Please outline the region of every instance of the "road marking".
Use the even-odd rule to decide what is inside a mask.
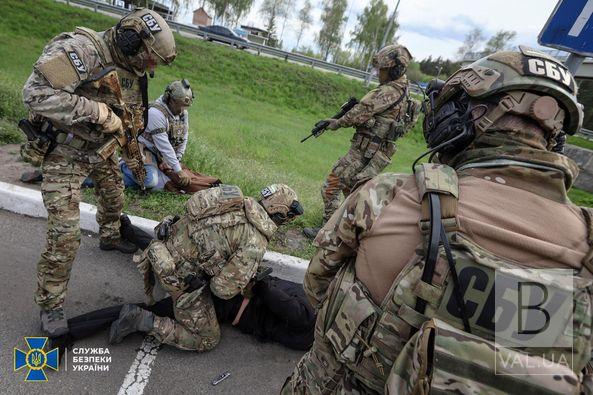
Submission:
[[[118,392],[118,395],[139,395],[143,394],[144,389],[149,380],[153,363],[156,358],[157,352],[160,345],[153,337],[145,337],[131,366]]]
[[[570,36],[576,37],[580,36],[583,29],[593,13],[593,0],[588,0],[579,16],[570,30],[568,34]]]

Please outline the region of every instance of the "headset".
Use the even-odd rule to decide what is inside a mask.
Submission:
[[[151,34],[147,26],[139,28],[137,24],[132,24],[128,23],[122,26],[122,20],[116,25],[115,42],[118,47],[125,56],[130,57],[137,55],[142,47],[143,41],[151,37]]]

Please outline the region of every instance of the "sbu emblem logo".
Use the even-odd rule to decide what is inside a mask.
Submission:
[[[27,352],[14,348],[14,370],[17,371],[25,367],[29,368],[25,381],[47,381],[47,377],[44,371],[46,367],[58,371],[59,350],[56,348],[46,353],[44,349],[48,339],[47,337],[24,337],[29,349]]]

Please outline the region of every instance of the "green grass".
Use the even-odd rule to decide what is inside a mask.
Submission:
[[[587,192],[583,190],[577,188],[573,188],[568,193],[569,197],[573,203],[579,206],[593,207],[593,194]]]
[[[239,185],[247,195],[254,195],[266,184],[280,182],[288,184],[296,190],[305,207],[306,213],[294,226],[318,225],[321,221],[322,209],[320,186],[335,161],[348,150],[352,129],[329,132],[319,138],[299,143],[317,120],[332,115],[349,96],[361,97],[367,91],[361,82],[276,59],[256,56],[224,46],[187,38],[176,35],[178,56],[172,66],[157,68],[155,79],[150,81],[150,97],[155,99],[172,79],[188,78],[198,97],[190,111],[190,139],[184,161],[189,166],[201,172],[217,176],[225,182]],[[103,15],[47,0],[28,1],[7,0],[0,2],[0,12],[5,22],[0,27],[0,101],[0,116],[5,122],[0,124],[0,142],[18,141],[16,129],[6,127],[26,114],[21,97],[21,89],[34,63],[48,40],[63,31],[71,31],[76,26],[86,26],[99,30],[112,26],[116,20]],[[132,192],[126,194],[133,212],[157,219],[170,210],[179,210],[185,198],[162,193],[141,197]],[[409,164],[425,146],[418,129],[402,140],[389,170],[409,171]]]
[[[588,149],[593,150],[593,141],[582,137],[576,136],[568,136],[567,141],[570,144],[584,148]]]
[[[156,98],[173,79],[188,78],[198,98],[190,110],[190,139],[184,161],[190,167],[200,172],[217,176],[225,182],[239,185],[246,195],[255,195],[264,185],[276,182],[286,183],[296,190],[306,210],[305,215],[290,227],[296,228],[320,224],[322,215],[320,186],[335,161],[348,150],[352,129],[329,131],[320,137],[301,144],[300,139],[308,134],[317,119],[330,117],[349,96],[361,97],[367,91],[360,81],[271,58],[256,56],[225,46],[187,38],[176,35],[179,56],[172,66],[157,68],[155,79],[150,81],[150,98]],[[22,88],[45,44],[53,37],[63,31],[72,31],[75,26],[85,26],[98,30],[106,29],[115,23],[115,19],[91,11],[68,6],[49,0],[2,0],[0,6],[3,21],[0,28],[0,144],[23,140],[15,126],[17,120],[26,115],[21,96]],[[154,219],[180,211],[187,197],[160,192],[142,196],[133,191],[126,191],[126,211]],[[410,172],[411,162],[425,149],[424,141],[418,124],[409,134],[398,142],[398,150],[388,171]],[[571,194],[572,200],[590,203],[591,195],[574,189]],[[308,245],[299,250],[287,251],[302,256],[309,256],[313,249]],[[85,201],[94,202],[93,194],[87,190]],[[279,250],[285,250],[278,241],[273,247]]]

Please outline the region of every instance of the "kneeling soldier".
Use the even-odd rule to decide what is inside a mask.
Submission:
[[[162,342],[186,350],[207,351],[215,347],[220,339],[220,330],[210,293],[222,299],[229,299],[240,293],[249,293],[249,284],[255,276],[269,241],[279,225],[285,224],[304,212],[295,192],[284,184],[275,184],[263,189],[259,200],[244,196],[237,186],[224,185],[198,192],[186,203],[186,214],[179,219],[168,216],[155,228],[160,240],[153,241],[140,257],[139,268],[144,275],[147,294],[151,297],[154,273],[160,284],[173,298],[175,319],[157,316],[136,306],[129,305],[122,309],[119,319],[112,324],[109,341],[116,344],[129,334],[138,331],[147,332]]]

